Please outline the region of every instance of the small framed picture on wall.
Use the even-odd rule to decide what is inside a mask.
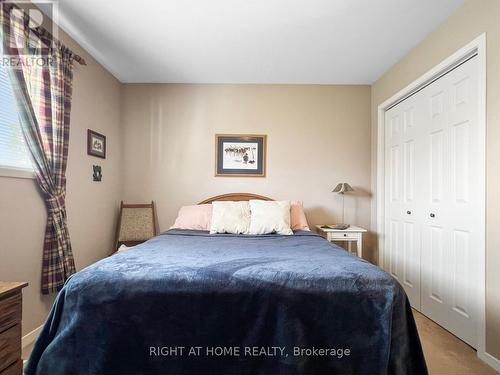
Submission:
[[[96,132],[88,129],[87,134],[87,154],[90,155],[106,159],[106,136]]]
[[[266,171],[266,151],[267,135],[231,134],[215,134],[215,176],[252,177],[265,177]]]

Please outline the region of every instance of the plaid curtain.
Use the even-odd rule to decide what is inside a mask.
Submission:
[[[73,54],[65,47],[45,34],[30,29],[28,16],[12,5],[0,2],[2,6],[1,22],[3,54],[7,58],[12,69],[8,69],[18,106],[22,132],[31,155],[38,185],[46,204],[48,215],[43,248],[43,258],[41,292],[46,294],[60,290],[68,277],[75,272],[75,267],[67,224],[65,203],[66,185],[65,175],[67,163],[72,87]]]

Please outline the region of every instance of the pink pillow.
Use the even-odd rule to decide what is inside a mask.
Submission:
[[[171,228],[181,229],[202,230],[209,231],[211,226],[212,208],[212,204],[204,204],[198,205],[184,206],[180,208],[179,212],[174,224]]]
[[[305,215],[303,207],[303,201],[291,201],[290,204],[291,205],[290,212],[290,223],[292,231],[301,230],[310,231]]]

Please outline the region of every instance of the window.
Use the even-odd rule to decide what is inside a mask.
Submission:
[[[5,67],[0,64],[0,175],[6,175],[18,177],[33,177],[33,171],[29,153],[23,137],[19,122],[18,112],[9,77]]]

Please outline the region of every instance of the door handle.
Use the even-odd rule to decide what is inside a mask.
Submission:
[[[433,218],[435,217],[435,214],[434,213],[430,213],[430,217]]]

